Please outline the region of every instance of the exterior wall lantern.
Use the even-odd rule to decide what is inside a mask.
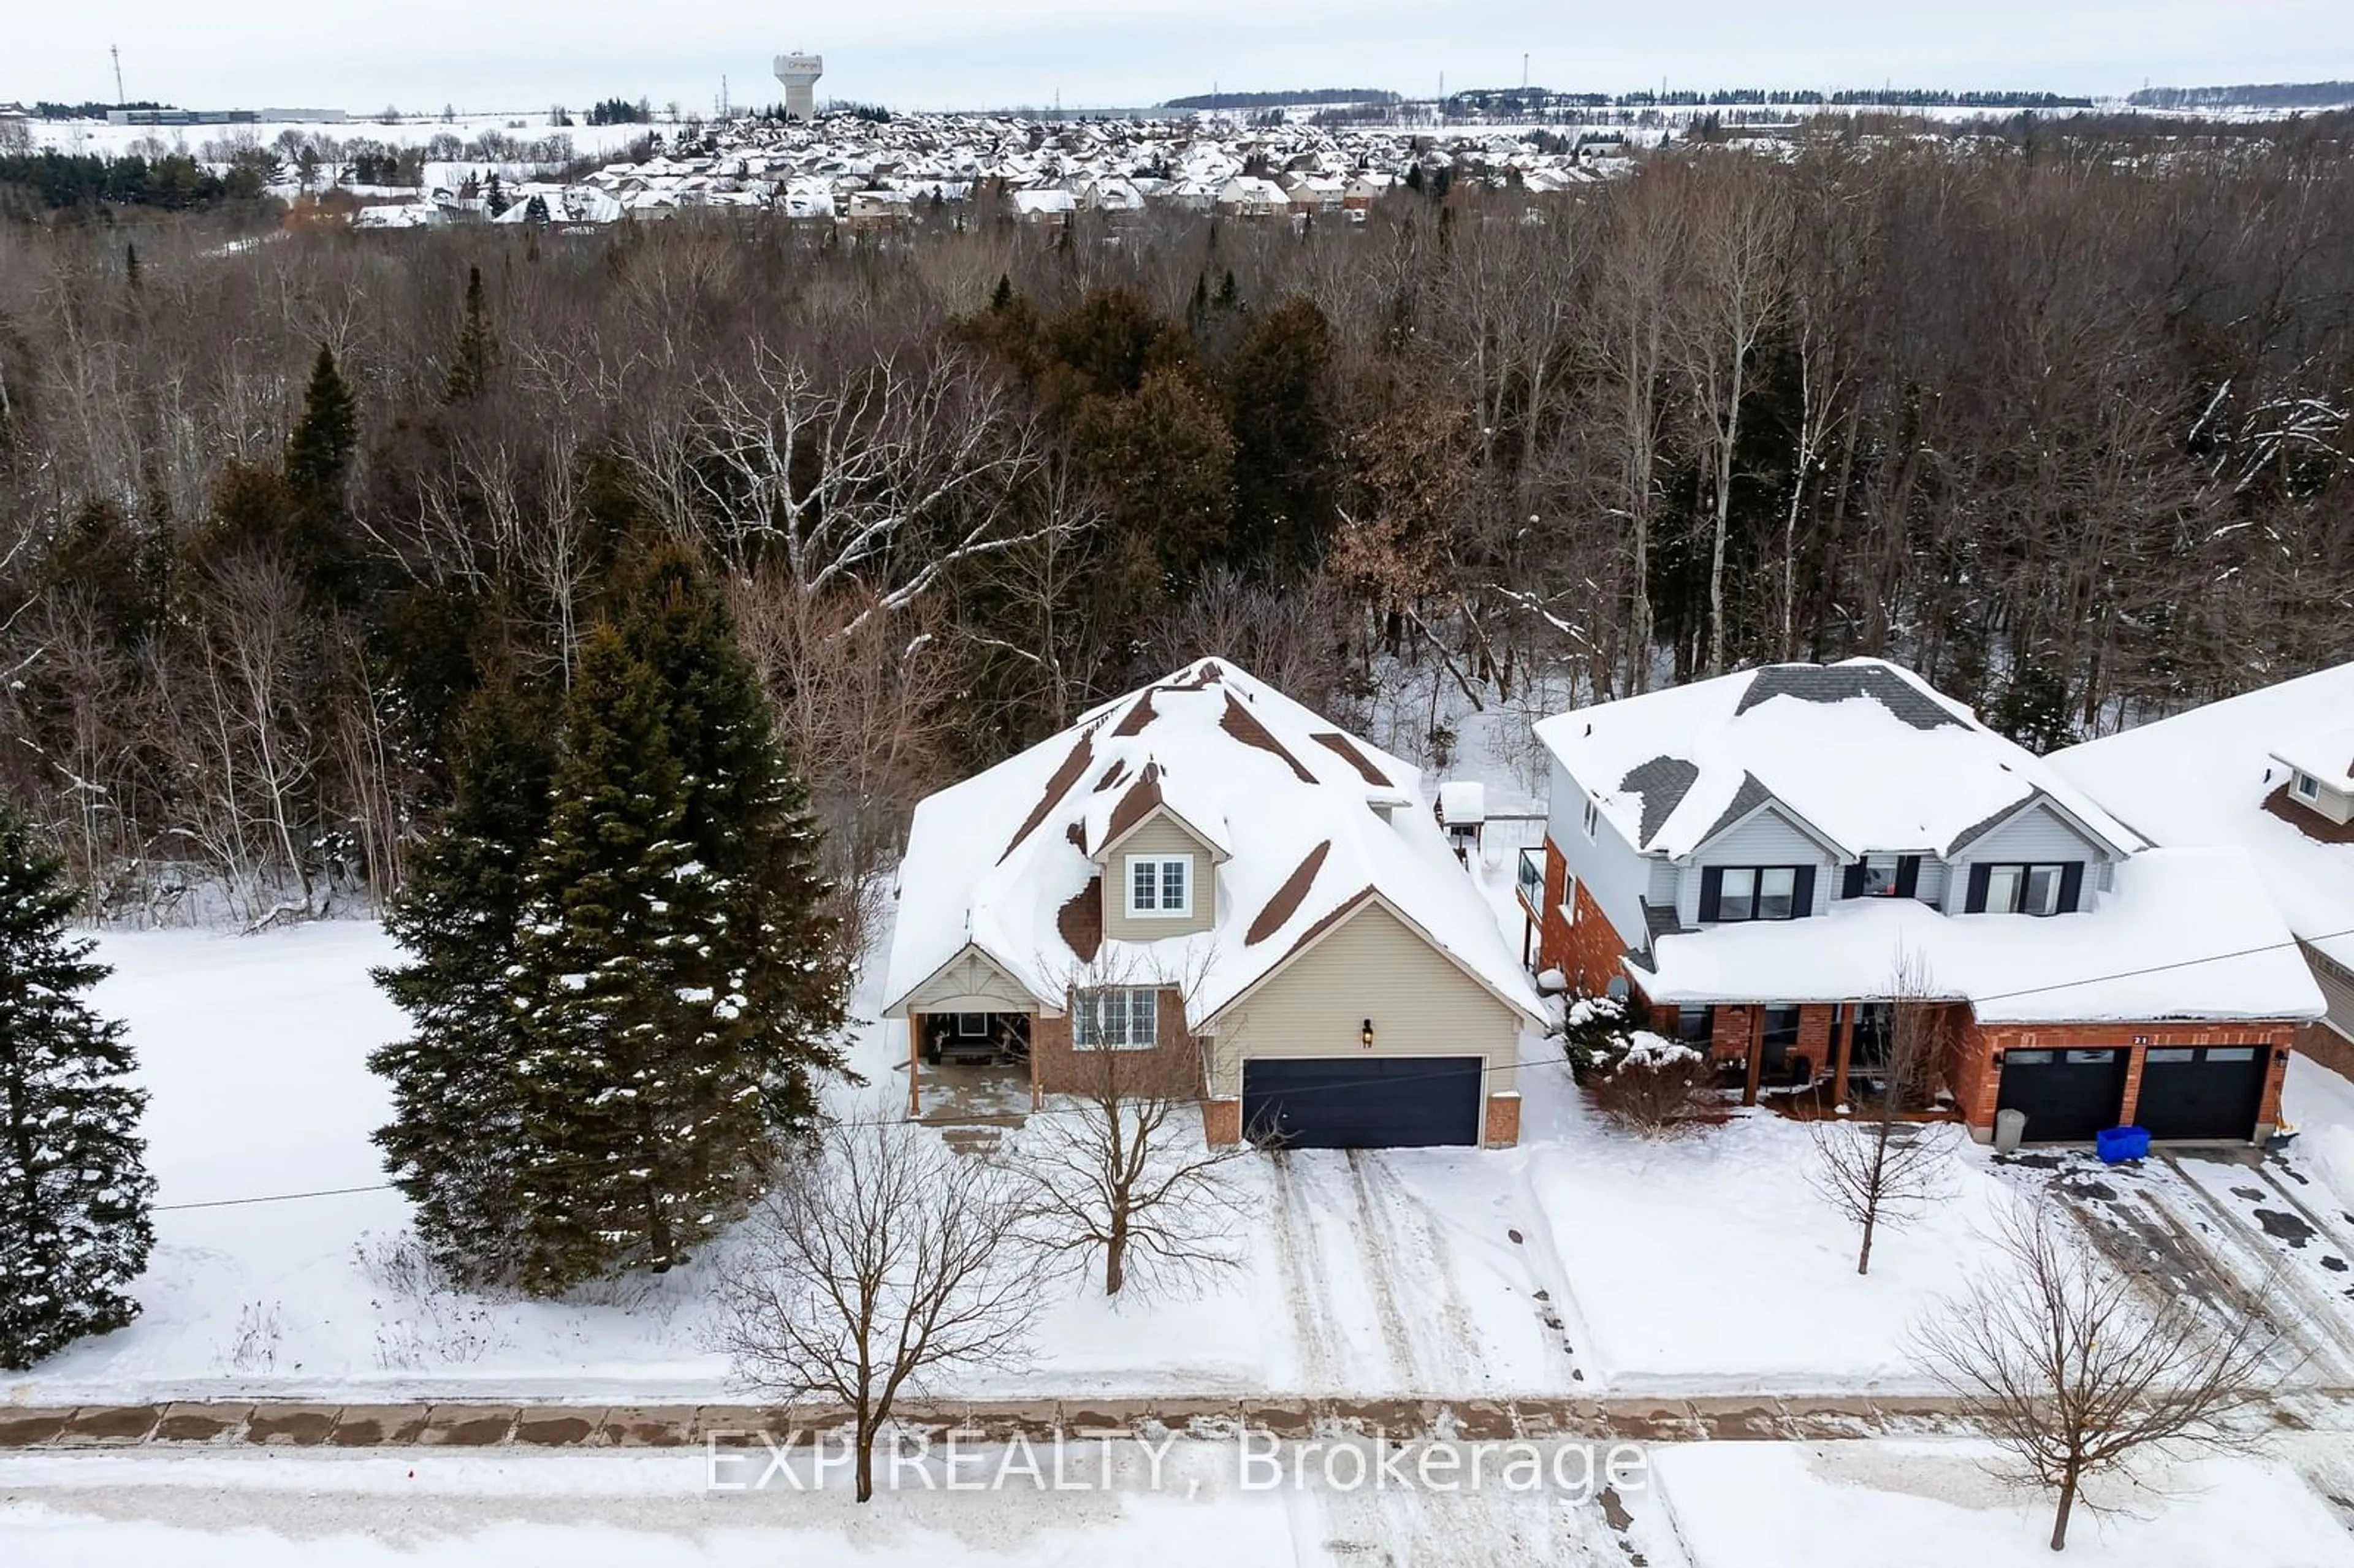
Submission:
[[[1370,1050],[1375,1043],[1375,1033],[1372,1021],[1368,1018],[1363,1021],[1360,1038],[1362,1045]]]

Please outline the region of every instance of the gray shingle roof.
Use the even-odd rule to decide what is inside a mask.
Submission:
[[[1808,702],[1831,704],[1865,696],[1877,702],[1897,718],[1916,729],[1927,730],[1963,722],[1928,694],[1887,668],[1876,665],[1821,666],[1808,664],[1767,666],[1756,672],[1736,706],[1735,716],[1776,696],[1787,696]]]
[[[1649,844],[1700,776],[1698,766],[1681,758],[1662,755],[1643,762],[1628,771],[1618,786],[1619,790],[1636,792],[1641,799],[1638,848]]]
[[[1725,809],[1698,842],[1704,843],[1759,806],[1773,799],[1771,792],[1754,774],[1744,770],[1743,782]]]

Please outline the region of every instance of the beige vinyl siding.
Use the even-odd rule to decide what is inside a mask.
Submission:
[[[1006,1012],[1028,1013],[1038,1007],[1027,990],[977,948],[968,948],[909,996],[903,1008],[921,1013]]]
[[[1207,931],[1214,923],[1215,886],[1212,857],[1203,844],[1164,811],[1156,811],[1116,845],[1105,868],[1104,933],[1111,938],[1143,941]],[[1133,917],[1129,915],[1129,861],[1138,855],[1157,858],[1185,857],[1191,861],[1192,914],[1182,917],[1158,916]]]
[[[1384,908],[1369,903],[1222,1017],[1211,1050],[1214,1094],[1240,1095],[1240,1062],[1249,1057],[1480,1055],[1490,1065],[1485,1089],[1490,1095],[1514,1088],[1521,1017]],[[1367,1018],[1374,1024],[1375,1044],[1370,1052],[1360,1042]]]
[[[2327,1007],[2327,1023],[2339,1033],[2354,1040],[2354,973],[2306,944],[2300,944]]]

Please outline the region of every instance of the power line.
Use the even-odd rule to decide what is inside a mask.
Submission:
[[[2354,927],[2344,929],[2211,955],[1960,999],[1972,1001],[1999,1001],[2164,972],[2296,948],[2306,941],[2318,942],[2354,935]],[[150,1213],[185,1212],[394,1190],[395,1182],[382,1182],[370,1185],[274,1194],[199,1202],[154,1205]],[[1457,1078],[1459,1071],[1431,1071],[1331,1082],[1286,1093],[1288,1099],[1377,1086],[1395,1086]],[[1555,1055],[1500,1065],[1483,1061],[1479,1072],[1483,1088],[1488,1078],[1510,1070],[1569,1067],[1566,1056]],[[867,1128],[924,1123],[921,1117],[849,1118],[824,1124],[833,1128]],[[1092,1113],[1093,1107],[1085,1105],[1044,1107],[1005,1114],[1021,1116],[1024,1121]]]

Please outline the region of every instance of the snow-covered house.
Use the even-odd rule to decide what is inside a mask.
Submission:
[[[1074,727],[922,802],[900,871],[885,1008],[908,1029],[912,1110],[959,1040],[998,1038],[1026,1054],[1032,1097],[1087,1087],[1093,1051],[1157,1051],[1200,1090],[1206,1134],[1215,1141],[1274,1135],[1306,1146],[1510,1144],[1517,1139],[1519,1038],[1540,1017],[1535,995],[1482,899],[1450,852],[1413,769],[1223,661],[1205,660],[1085,715]]]
[[[2052,767],[2139,830],[2169,847],[2236,847],[2252,855],[2328,1003],[2327,1017],[2301,1038],[2299,1045],[2343,1072],[2354,1073],[2354,662],[2252,692],[2052,754]]]
[[[2134,1122],[2161,1138],[2264,1139],[2276,1123],[2280,1085],[2298,1024],[2321,1014],[2323,1002],[2249,856],[2237,849],[2158,849],[2057,771],[1900,666],[1854,659],[1836,665],[1775,665],[1580,709],[1537,724],[1552,768],[1545,847],[1520,869],[1523,908],[1539,958],[1588,994],[1628,994],[1652,1020],[1741,1071],[1751,1100],[1764,1081],[1829,1077],[1835,1096],[1885,1060],[1894,998],[1914,995],[1945,1013],[1942,1086],[1973,1129],[1990,1135],[1999,1109],[2023,1111],[2031,1141],[2086,1141],[2101,1128]]]

